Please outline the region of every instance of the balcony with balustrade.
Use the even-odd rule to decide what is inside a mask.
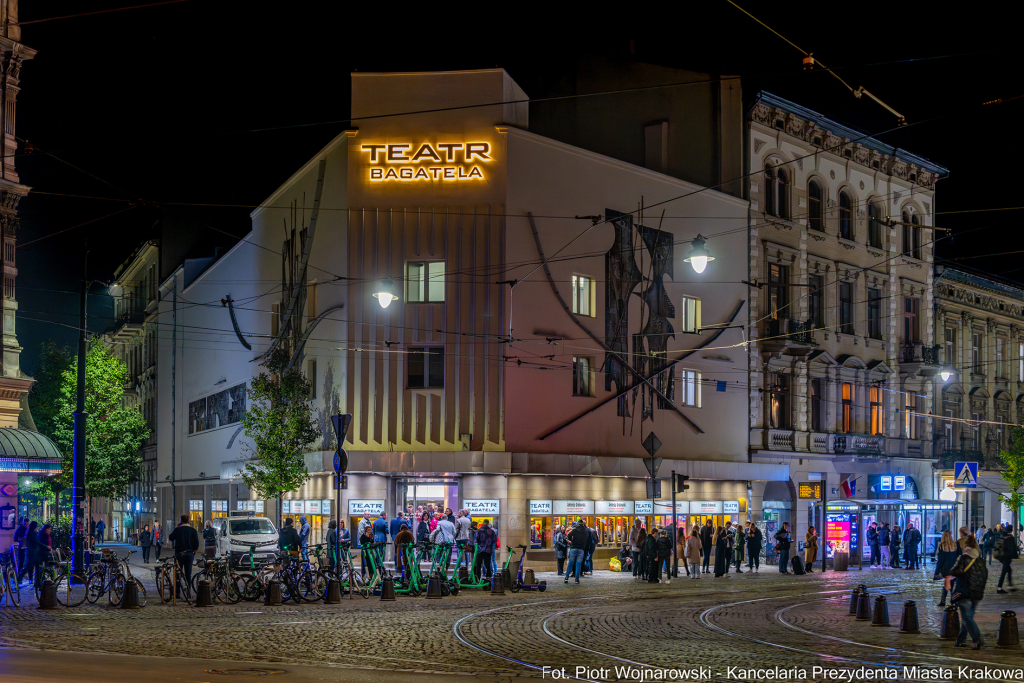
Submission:
[[[781,352],[791,356],[806,356],[818,347],[811,332],[813,328],[810,321],[801,321],[783,318],[765,320],[762,326],[762,340],[760,345],[762,350],[769,353],[777,353]]]
[[[938,373],[941,369],[940,351],[941,347],[937,346],[927,346],[920,342],[909,342],[902,345],[899,356],[901,372],[906,372],[911,375],[917,375],[927,378],[931,377]]]

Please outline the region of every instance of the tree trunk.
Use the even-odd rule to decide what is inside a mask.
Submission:
[[[280,492],[277,498],[278,524],[278,529],[281,529],[283,523],[282,502],[283,498]]]

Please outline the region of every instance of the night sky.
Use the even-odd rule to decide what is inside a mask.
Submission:
[[[985,101],[1024,95],[1015,5],[985,5],[985,14],[946,14],[923,2],[874,5],[881,13],[857,16],[851,6],[750,3],[746,9],[831,67],[855,88],[862,85],[907,117],[911,125],[894,132],[895,118],[865,98],[858,101],[828,73],[801,71],[801,53],[724,1],[684,10],[650,7],[644,14],[599,16],[597,4],[569,23],[526,14],[530,6],[446,5],[428,14],[410,14],[390,4],[371,16],[347,3],[191,1],[25,25],[22,41],[40,52],[22,70],[17,133],[35,148],[16,159],[22,181],[36,191],[22,201],[18,256],[19,337],[24,371],[32,373],[39,344],[48,338],[72,346],[77,336],[78,289],[88,240],[90,278],[105,280],[150,236],[160,209],[184,210],[211,227],[209,240],[222,243],[249,231],[249,211],[348,124],[351,71],[452,70],[504,67],[532,98],[563,94],[563,78],[579,55],[591,54],[720,74],[742,75],[745,100],[765,89],[814,110],[949,168],[951,176],[937,185],[936,225],[953,228],[954,236],[939,245],[939,258],[1024,281],[1024,261],[1012,251],[1024,248],[1019,228],[1022,211],[991,211],[1024,204],[1016,171],[1024,99],[996,106],[979,106]],[[23,2],[20,19],[24,22],[134,4],[129,2]],[[110,309],[99,295],[93,298],[90,328],[100,331],[110,325]],[[34,240],[100,217],[105,218],[31,244]],[[613,109],[616,95],[602,98]]]

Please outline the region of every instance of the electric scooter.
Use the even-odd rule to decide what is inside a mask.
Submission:
[[[547,584],[545,579],[536,584],[524,584],[524,567],[527,545],[518,545],[522,550],[517,573],[513,580],[510,589],[514,593],[524,590],[530,591],[535,590],[542,592],[546,591]],[[512,546],[507,546],[510,554],[509,561],[514,553]],[[507,561],[506,567],[509,565]]]
[[[475,559],[477,555],[477,551],[478,545],[474,543],[473,548],[472,559],[470,563],[466,579],[459,575],[456,566],[455,573],[456,581],[460,588],[473,588],[490,589],[490,581],[480,578],[479,580],[475,575]]]
[[[396,585],[395,592],[410,595],[414,597],[419,596],[423,587],[423,583],[419,567],[415,562],[414,544],[407,543],[400,546],[399,551],[403,560],[401,576],[395,581]]]

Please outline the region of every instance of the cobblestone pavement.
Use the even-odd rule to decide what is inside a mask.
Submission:
[[[481,590],[464,590],[459,596],[436,600],[401,597],[395,602],[346,598],[341,605],[308,604],[267,607],[255,602],[200,608],[159,604],[150,576],[144,575],[151,600],[145,609],[129,611],[110,608],[103,604],[51,611],[36,610],[34,599],[26,599],[19,610],[0,606],[0,642],[12,647],[339,666],[403,672],[541,677],[541,667],[565,668],[585,680],[614,680],[614,666],[711,667],[700,679],[735,680],[739,675],[727,667],[825,667],[896,666],[922,666],[967,667],[1021,665],[1021,651],[989,647],[977,653],[937,638],[941,610],[936,606],[941,584],[924,571],[870,570],[800,576],[782,575],[768,566],[761,573],[673,580],[669,585],[637,583],[628,575],[600,571],[577,586],[551,574],[537,574],[549,584],[547,592],[493,595]],[[892,628],[876,627],[848,615],[850,589],[862,582],[869,587],[872,597],[886,595]],[[1008,609],[1021,613],[1023,594],[997,595],[992,581],[977,613],[986,642],[993,647],[1000,611]],[[916,636],[897,632],[904,600],[916,600],[922,632]]]

